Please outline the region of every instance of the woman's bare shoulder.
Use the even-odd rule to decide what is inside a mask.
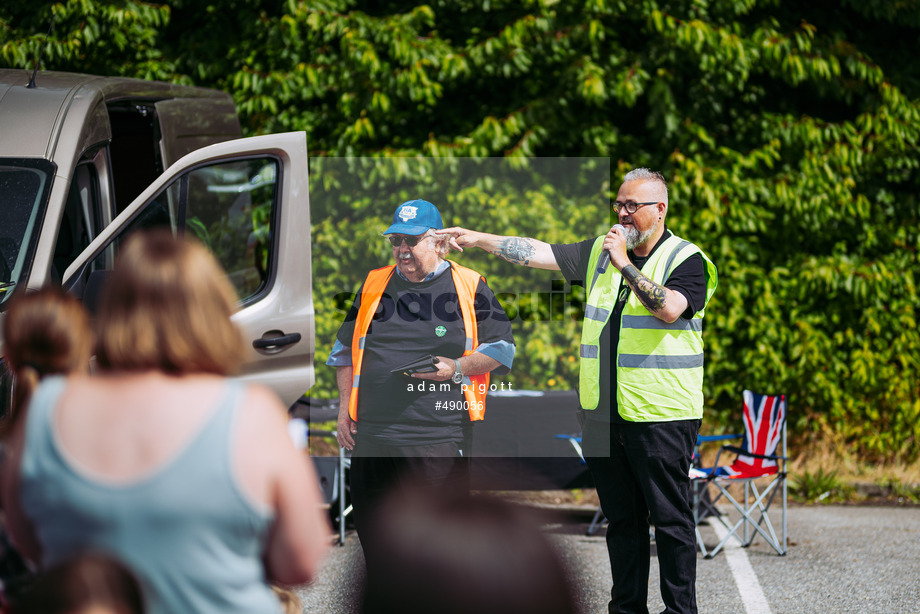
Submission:
[[[271,389],[257,384],[247,384],[244,388],[239,418],[243,432],[247,433],[247,440],[252,441],[256,438],[264,442],[277,441],[277,438],[286,433],[286,426],[288,418],[287,411],[280,399]]]

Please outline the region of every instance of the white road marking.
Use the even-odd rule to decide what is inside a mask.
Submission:
[[[747,614],[772,614],[769,605],[744,549],[734,539],[730,539],[723,548],[727,562],[739,591]],[[719,522],[710,519],[710,524],[720,541],[728,534],[728,530]]]

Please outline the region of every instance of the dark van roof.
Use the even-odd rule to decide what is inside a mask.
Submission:
[[[232,98],[226,93],[210,89],[119,77],[104,77],[82,74],[42,71],[37,74],[34,88],[27,88],[32,71],[0,68],[0,157],[41,157],[53,160],[56,148],[65,141],[78,152],[111,138],[106,105],[122,101],[161,103],[163,113],[170,113],[168,100],[184,99],[183,112],[188,115],[187,109],[198,100],[207,112],[196,118],[195,133],[225,135],[217,141],[240,136],[239,124]],[[201,127],[202,122],[215,125]]]

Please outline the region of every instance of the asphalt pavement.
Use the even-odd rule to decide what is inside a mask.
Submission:
[[[709,560],[699,557],[697,588],[699,612],[732,614],[893,613],[920,613],[920,507],[844,506],[797,506],[788,508],[789,547],[786,556],[779,556],[759,538],[748,548],[731,548]],[[558,509],[548,511],[543,529],[556,544],[576,585],[577,603],[584,614],[606,614],[610,585],[609,567],[603,529],[593,536],[585,536],[591,510]],[[345,546],[335,548],[325,562],[315,583],[298,589],[306,614],[357,614],[364,560],[354,531],[347,533]],[[653,543],[649,584],[649,612],[660,612],[663,608],[658,588],[658,567]],[[710,546],[718,542],[714,529],[707,526],[702,529],[704,540]]]

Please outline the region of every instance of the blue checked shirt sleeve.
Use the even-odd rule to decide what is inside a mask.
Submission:
[[[492,373],[499,374],[509,373],[512,366],[516,348],[515,344],[502,340],[493,342],[480,344],[475,350],[500,362],[502,366],[495,369]]]
[[[352,366],[351,351],[351,347],[345,346],[337,339],[329,356],[325,364],[329,366],[337,367],[348,366]]]

